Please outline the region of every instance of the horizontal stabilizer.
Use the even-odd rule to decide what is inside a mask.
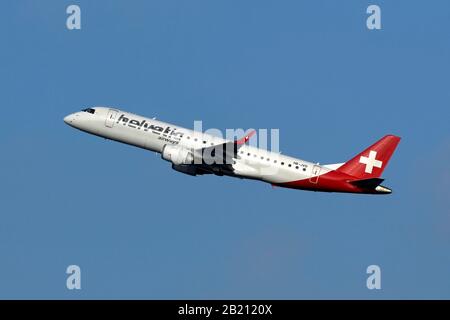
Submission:
[[[349,182],[358,187],[366,189],[374,189],[381,184],[384,180],[385,179],[377,178],[370,178],[368,179],[355,180]]]

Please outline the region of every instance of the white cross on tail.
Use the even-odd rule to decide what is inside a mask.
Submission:
[[[366,165],[365,169],[365,173],[367,173],[371,174],[373,170],[373,167],[381,168],[383,163],[382,161],[376,159],[377,153],[376,151],[371,150],[369,154],[369,157],[361,156],[359,162]]]

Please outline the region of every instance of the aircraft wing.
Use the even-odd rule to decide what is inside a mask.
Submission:
[[[193,150],[194,158],[200,160],[191,164],[182,164],[178,165],[172,164],[173,169],[180,172],[191,175],[211,174],[220,175],[233,175],[234,170],[233,167],[233,158],[238,158],[238,151],[257,131],[252,130],[242,138],[234,141],[230,141],[225,143]]]
[[[256,130],[251,130],[242,138],[237,140],[231,141],[221,144],[198,149],[194,151],[198,155],[202,155],[203,163],[208,164],[231,165],[233,160],[232,159],[238,157],[238,151],[256,132]]]

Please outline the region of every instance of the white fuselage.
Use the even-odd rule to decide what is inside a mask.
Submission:
[[[222,144],[230,141],[201,132],[191,130],[168,123],[111,108],[94,107],[94,113],[84,112],[77,112],[68,116],[63,120],[69,125],[86,132],[102,137],[138,147],[156,152],[161,153],[165,145],[175,145],[193,150]],[[238,156],[232,159],[233,176],[260,180],[275,184],[298,180],[310,179],[312,183],[319,176],[334,169],[301,160],[244,144],[238,151]]]

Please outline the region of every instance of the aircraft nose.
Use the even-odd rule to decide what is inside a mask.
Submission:
[[[68,116],[64,117],[64,122],[69,125],[72,124],[72,123],[74,119],[74,118],[73,114],[69,114],[71,115],[66,115]]]

